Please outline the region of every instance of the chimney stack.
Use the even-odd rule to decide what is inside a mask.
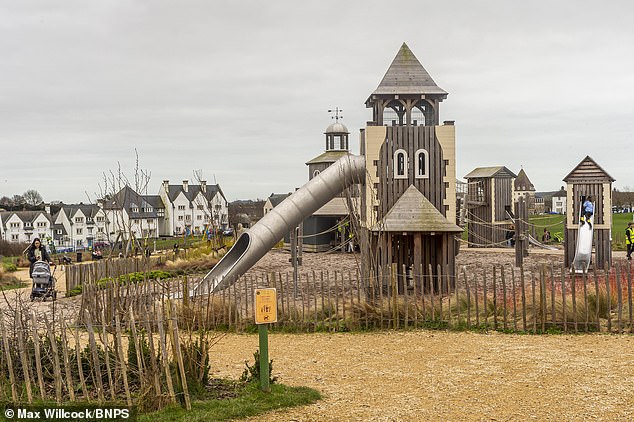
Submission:
[[[163,187],[166,193],[169,193],[169,180],[163,180]]]
[[[188,192],[188,180],[183,180],[183,188],[184,192]]]
[[[206,181],[205,180],[201,180],[200,182],[201,190],[204,193],[206,193],[207,189]]]

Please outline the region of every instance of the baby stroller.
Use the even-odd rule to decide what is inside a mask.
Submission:
[[[49,263],[44,261],[38,261],[33,264],[32,275],[32,289],[30,297],[31,301],[34,301],[37,297],[43,301],[50,297],[55,301],[57,293],[55,289],[55,284],[56,280],[54,276],[54,271],[52,275]]]

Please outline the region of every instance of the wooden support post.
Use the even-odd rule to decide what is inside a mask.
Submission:
[[[4,322],[4,317],[2,312],[0,312],[0,332],[2,335],[3,344],[5,353],[11,386],[12,397],[12,401],[17,404],[18,400],[18,397],[16,380],[14,372],[13,363],[9,345],[9,340],[6,328]]]

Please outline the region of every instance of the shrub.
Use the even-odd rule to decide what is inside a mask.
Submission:
[[[253,355],[255,361],[253,365],[249,365],[248,361],[245,361],[245,368],[240,378],[240,381],[248,383],[260,383],[260,353],[257,349]],[[272,384],[277,381],[277,377],[272,377],[272,366],[273,360],[269,360],[269,382]]]

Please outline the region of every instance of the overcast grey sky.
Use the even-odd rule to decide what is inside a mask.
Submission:
[[[121,164],[128,173],[134,165],[134,148],[138,150],[142,167],[152,172],[149,193],[156,194],[163,178],[178,184],[199,169],[210,183],[219,182],[229,200],[266,197],[272,192],[286,192],[305,183],[309,174],[304,163],[324,150],[324,130],[331,122],[326,109],[337,106],[344,108],[344,122],[351,132],[353,152],[358,152],[358,133],[372,113],[363,104],[383,76],[402,43],[406,42],[440,87],[450,94],[441,105],[440,119],[457,121],[457,177],[462,177],[477,166],[505,165],[517,173],[522,165],[539,191],[559,189],[561,179],[588,154],[617,180],[615,187],[634,186],[632,167],[634,110],[634,4],[630,1],[401,1],[397,2],[349,1],[106,1],[1,1],[0,9],[0,196],[19,194],[34,187],[49,201],[84,202],[97,191],[104,171]]]

